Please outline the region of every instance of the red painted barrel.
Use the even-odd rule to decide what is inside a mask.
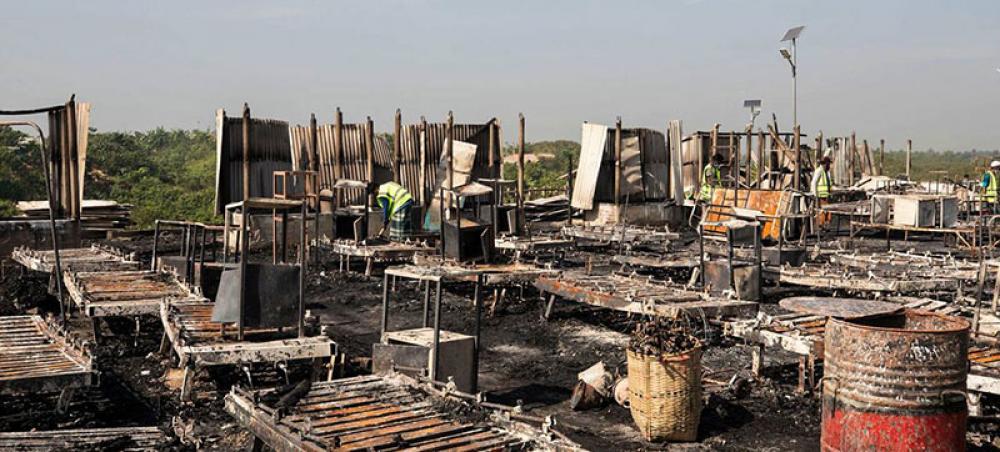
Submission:
[[[967,409],[965,398],[969,323],[963,319],[920,311],[910,310],[900,314],[848,321],[835,319],[828,320],[825,337],[821,444],[824,451],[965,451]]]

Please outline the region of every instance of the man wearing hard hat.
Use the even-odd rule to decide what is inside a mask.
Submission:
[[[981,183],[982,191],[980,195],[981,207],[983,211],[995,212],[996,208],[996,202],[998,198],[998,185],[1000,182],[997,178],[1000,171],[1000,160],[992,160],[990,167],[983,175]]]

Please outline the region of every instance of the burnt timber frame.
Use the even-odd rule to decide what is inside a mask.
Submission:
[[[0,318],[0,394],[12,394],[48,392],[58,392],[96,384],[98,380],[92,357],[84,344],[77,342],[63,330],[51,321],[43,319],[39,316],[12,316]]]
[[[281,362],[327,358],[331,361],[327,378],[332,377],[334,360],[339,354],[338,345],[321,332],[318,336],[302,337],[269,338],[280,333],[280,329],[244,329],[245,338],[233,340],[227,337],[225,324],[211,321],[212,303],[203,299],[199,301],[183,300],[163,300],[160,305],[160,316],[164,331],[160,352],[164,356],[172,349],[178,358],[179,364],[184,370],[180,396],[181,400],[189,400],[195,374],[202,367],[273,362]],[[268,340],[253,341],[258,334],[269,336]]]
[[[510,407],[478,401],[448,389],[439,392],[435,386],[425,387],[404,376],[363,376],[311,384],[310,392],[289,409],[277,409],[260,401],[264,391],[248,392],[236,386],[225,398],[225,410],[267,446],[279,452],[342,450],[378,450],[392,448],[407,450],[522,450],[535,443],[548,449],[576,450],[578,446],[564,441],[564,437],[554,430],[540,429],[525,424],[540,419],[520,414]],[[431,400],[441,398],[457,399],[501,413],[486,425],[451,420]],[[550,434],[562,440],[551,441]]]
[[[197,290],[192,291],[190,287],[180,282],[173,273],[160,271],[143,271],[121,271],[64,273],[63,279],[68,293],[74,305],[85,315],[92,318],[115,316],[128,316],[155,315],[158,311],[161,300],[167,297],[174,298],[198,298]]]
[[[135,253],[126,253],[113,247],[93,245],[91,247],[60,249],[59,253],[62,268],[67,271],[83,271],[138,270],[140,264],[135,258]],[[25,247],[18,247],[10,254],[13,260],[30,270],[48,273],[56,273],[53,250],[37,250]]]
[[[637,314],[645,314],[669,318],[679,318],[684,316],[716,318],[729,317],[753,317],[757,312],[759,305],[755,302],[724,299],[685,289],[683,286],[674,285],[646,278],[613,274],[607,275],[590,275],[579,272],[565,272],[556,277],[542,276],[535,281],[534,286],[543,293],[550,294],[545,310],[545,317],[550,316],[556,297],[593,306]]]
[[[165,300],[160,305],[160,315],[166,336],[179,358],[181,365],[207,366],[228,365],[251,362],[275,362],[328,357],[336,355],[337,345],[324,335],[308,337],[289,337],[256,342],[253,337],[259,335],[273,335],[281,333],[279,329],[247,329],[244,334],[251,339],[232,341],[227,337],[224,323],[210,321],[213,303],[203,300]]]
[[[0,450],[36,451],[69,450],[96,450],[102,447],[107,447],[107,443],[127,437],[129,447],[121,450],[131,451],[158,450],[167,445],[169,439],[157,426],[150,427],[132,427],[98,428],[18,432],[0,432]]]
[[[563,236],[573,240],[575,244],[581,241],[595,242],[603,244],[621,243],[632,246],[653,245],[666,246],[669,241],[679,239],[681,234],[662,229],[619,224],[611,226],[572,225],[563,227],[561,231]]]

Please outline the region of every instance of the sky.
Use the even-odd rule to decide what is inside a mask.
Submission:
[[[91,125],[102,131],[214,127],[215,109],[224,108],[234,117],[246,101],[256,117],[269,117],[305,125],[313,112],[321,123],[330,123],[338,105],[349,123],[372,117],[379,131],[391,131],[394,111],[400,107],[405,122],[442,121],[450,109],[458,122],[481,122],[496,116],[504,125],[504,141],[515,141],[517,113],[526,115],[526,140],[579,139],[582,121],[611,124],[621,115],[624,127],[666,128],[667,120],[682,119],[685,133],[722,124],[722,130],[742,130],[749,119],[743,99],[762,99],[763,109],[758,126],[775,114],[782,130],[792,125],[792,83],[790,67],[779,55],[780,39],[789,27],[806,25],[798,44],[798,118],[805,134],[846,135],[853,130],[873,143],[884,137],[889,149],[901,148],[909,137],[917,149],[1000,149],[1000,2],[993,0],[942,1],[914,0],[859,1],[759,0],[565,1],[382,0],[328,1],[52,1],[0,0],[0,109],[16,109],[60,104],[72,93],[93,104]]]

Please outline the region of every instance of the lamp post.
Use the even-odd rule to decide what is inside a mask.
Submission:
[[[786,48],[781,48],[779,52],[783,58],[789,62],[791,68],[793,81],[793,126],[798,126],[797,115],[797,60],[796,47],[798,38],[805,27],[803,26],[797,26],[788,30],[780,42],[784,42],[791,41],[791,51]]]

